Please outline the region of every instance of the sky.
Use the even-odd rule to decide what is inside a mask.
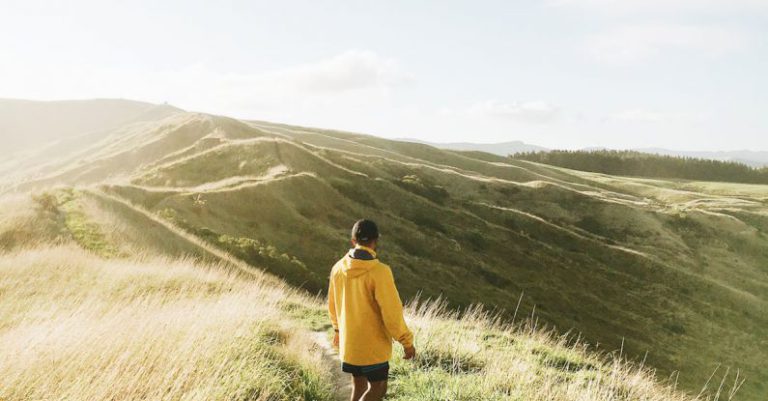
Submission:
[[[236,117],[362,132],[390,138],[414,138],[435,142],[497,142],[518,140],[555,149],[661,147],[684,150],[768,150],[768,0],[707,0],[375,1],[371,0],[199,1],[194,0],[70,1],[0,0],[0,98],[47,100],[102,98],[124,98],[170,104],[186,109]]]

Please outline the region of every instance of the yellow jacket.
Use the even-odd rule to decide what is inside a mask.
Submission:
[[[413,335],[406,325],[403,315],[403,308],[390,267],[377,259],[375,251],[370,248],[358,245],[335,264],[331,272],[328,295],[328,310],[333,327],[340,333],[339,352],[342,361],[350,364],[363,366],[386,362],[391,358],[393,338],[407,348],[413,345]]]

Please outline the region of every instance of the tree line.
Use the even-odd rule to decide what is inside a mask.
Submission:
[[[653,178],[665,178],[744,183],[761,184],[768,184],[768,167],[756,168],[737,162],[675,156],[649,154],[636,151],[618,150],[553,150],[551,151],[536,151],[519,153],[508,156],[513,159],[532,161],[577,170],[625,176],[637,176]]]

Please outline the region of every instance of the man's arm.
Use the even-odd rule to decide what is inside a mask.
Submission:
[[[335,305],[335,294],[333,280],[333,276],[332,274],[329,281],[328,298],[328,311],[330,320],[334,330],[338,333],[338,322]]]
[[[391,336],[397,341],[406,349],[411,349],[413,346],[413,334],[407,326],[403,314],[403,308],[401,300],[395,284],[391,270],[388,266],[384,266],[380,273],[376,275],[374,295],[380,309],[385,327]]]

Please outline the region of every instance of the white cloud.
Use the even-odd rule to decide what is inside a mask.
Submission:
[[[16,97],[39,99],[64,98],[122,97],[160,102],[167,101],[183,108],[246,117],[272,116],[279,117],[300,114],[312,110],[348,109],[387,102],[394,87],[411,82],[414,78],[394,59],[381,56],[374,52],[365,50],[351,50],[338,55],[317,61],[270,71],[258,71],[244,74],[213,70],[204,64],[189,65],[180,69],[152,71],[122,71],[118,69],[47,67],[41,64],[27,68],[20,63],[0,64],[0,83],[4,90]],[[18,78],[4,83],[1,76]]]
[[[637,108],[639,109],[633,109],[625,110],[612,114],[609,118],[609,120],[628,122],[661,122],[668,119],[668,115],[661,112]]]
[[[509,119],[514,121],[528,123],[549,123],[557,120],[560,116],[561,111],[559,107],[550,103],[543,101],[511,102],[506,103],[492,100],[476,103],[466,110],[466,114],[477,116],[486,116]]]
[[[748,39],[743,33],[713,26],[680,25],[668,24],[637,24],[617,27],[588,37],[586,43],[587,50],[596,60],[619,63],[643,61],[653,58],[667,52],[694,51],[705,56],[714,57],[745,48]]]
[[[610,114],[604,121],[632,123],[656,123],[679,124],[687,124],[703,122],[706,118],[705,114],[693,112],[684,112],[662,111],[644,108],[633,108],[623,110]]]
[[[276,96],[281,97],[299,95],[320,95],[325,96],[358,90],[375,89],[386,89],[411,81],[412,75],[404,71],[395,60],[382,57],[371,51],[362,51],[352,50],[330,58],[283,69],[249,74],[233,74],[210,71],[203,66],[194,66],[181,73],[181,81],[206,82],[214,82],[218,85],[241,92],[257,93],[263,96]]]
[[[339,92],[370,87],[388,87],[408,82],[413,79],[412,75],[402,70],[395,60],[384,58],[371,51],[349,51],[338,56],[315,63],[305,65],[272,74],[271,79],[286,80],[298,90],[303,91],[320,93]]]

